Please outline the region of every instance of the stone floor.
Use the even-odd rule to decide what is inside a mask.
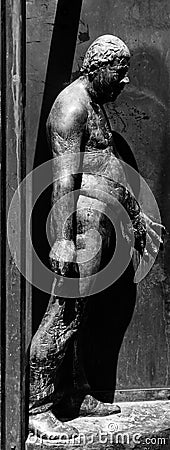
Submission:
[[[104,417],[80,417],[69,422],[79,430],[79,436],[68,440],[66,436],[62,436],[56,441],[50,442],[41,440],[30,435],[27,440],[26,446],[26,450],[48,450],[52,450],[58,448],[62,450],[74,449],[109,450],[113,449],[118,450],[170,450],[170,401],[144,401],[142,402],[125,402],[119,403],[121,410],[121,414]]]

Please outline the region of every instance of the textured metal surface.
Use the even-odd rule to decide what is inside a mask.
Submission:
[[[83,22],[79,28],[79,32],[88,26],[90,41],[78,42],[74,60],[73,77],[77,75],[84,55],[89,45],[97,36],[110,33],[118,36],[125,41],[131,52],[131,64],[129,74],[130,84],[118,98],[114,104],[108,103],[107,110],[112,129],[121,134],[125,138],[135,157],[139,171],[146,181],[154,194],[161,212],[162,220],[168,231],[170,227],[169,204],[169,188],[168,175],[170,168],[170,163],[168,145],[170,132],[169,121],[169,75],[170,67],[169,44],[170,30],[167,18],[170,12],[170,6],[168,0],[151,2],[147,1],[141,2],[130,0],[121,2],[108,0],[106,9],[104,2],[93,0],[89,1],[84,0],[81,17]],[[169,344],[170,336],[169,302],[170,298],[169,247],[170,241],[167,234],[164,251],[160,253],[151,271],[146,278],[139,284],[133,317],[124,338],[119,354],[116,389],[150,389],[155,388],[168,387],[170,382],[169,366],[170,350]],[[122,148],[123,155],[128,163],[130,155]],[[152,213],[149,202],[147,206],[148,215]],[[126,293],[124,301],[126,305]]]
[[[151,2],[145,1],[141,3],[133,0],[107,1],[107,5],[101,0],[83,0],[73,71],[73,78],[77,75],[82,61],[82,57],[90,43],[99,35],[109,33],[117,35],[126,42],[132,53],[129,88],[116,100],[116,105],[108,104],[107,108],[112,128],[121,134],[127,141],[136,159],[140,172],[144,177],[153,191],[161,211],[163,221],[169,230],[170,220],[168,201],[169,189],[168,176],[170,163],[168,145],[170,131],[168,119],[169,109],[169,75],[170,67],[169,44],[169,4],[168,0]],[[155,398],[159,389],[169,387],[169,360],[170,356],[169,345],[170,304],[169,249],[170,242],[167,235],[165,250],[159,256],[152,270],[146,279],[139,286],[133,318],[124,338],[119,357],[117,376],[117,391],[126,390],[128,399],[130,389],[136,388],[136,394],[143,398],[143,392],[150,398]],[[34,156],[34,152],[38,130],[48,56],[55,16],[56,2],[27,2],[27,20],[28,39],[27,47],[28,63],[28,138],[28,158],[31,169]],[[41,308],[43,304],[43,299],[41,295],[38,304]],[[37,312],[34,308],[34,317]]]

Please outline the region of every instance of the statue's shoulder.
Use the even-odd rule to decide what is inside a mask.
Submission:
[[[51,128],[62,136],[67,135],[74,131],[78,131],[85,125],[87,120],[88,114],[87,102],[85,93],[79,84],[72,83],[64,89],[58,96],[55,101],[50,112],[47,122],[47,128]]]

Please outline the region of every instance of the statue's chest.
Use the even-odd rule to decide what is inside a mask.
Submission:
[[[112,133],[104,113],[101,108],[97,105],[94,106],[90,108],[88,116],[86,131],[86,150],[105,149],[106,149],[111,146],[112,146]]]

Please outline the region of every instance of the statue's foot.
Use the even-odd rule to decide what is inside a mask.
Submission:
[[[106,403],[100,401],[89,395],[84,396],[82,398],[78,396],[71,396],[67,397],[62,405],[59,405],[57,409],[54,408],[55,415],[65,421],[81,416],[105,416],[113,414],[120,413],[121,411],[120,407],[114,404]]]
[[[90,395],[86,395],[82,404],[81,405],[79,413],[80,416],[106,416],[108,415],[120,413],[121,411],[120,407],[118,405],[102,402],[96,399]]]
[[[62,439],[62,434],[64,438],[65,439],[67,435],[68,439],[74,436],[78,436],[79,432],[76,428],[66,424],[62,424],[55,416],[51,411],[47,411],[42,413],[30,416],[29,421],[29,430],[33,432],[36,436],[40,437],[43,439],[51,440],[55,440]]]

